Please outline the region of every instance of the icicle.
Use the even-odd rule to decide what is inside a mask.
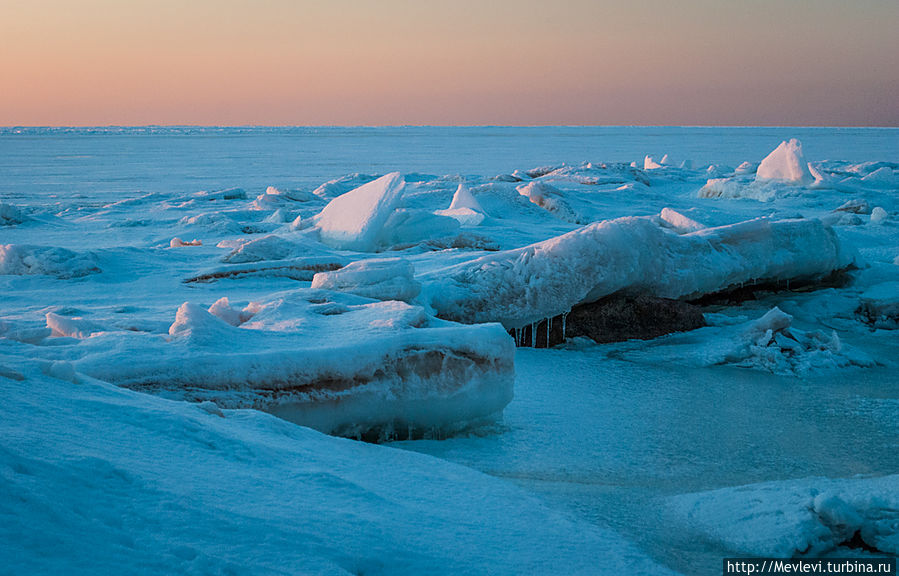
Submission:
[[[519,346],[520,338],[519,328],[514,328],[514,338],[516,346]]]
[[[537,323],[532,323],[531,326],[531,346],[532,348],[536,348]]]
[[[546,335],[546,347],[549,348],[550,346],[550,337],[552,322],[552,318],[551,316],[546,319],[547,324]]]
[[[567,312],[562,314],[562,339],[563,343],[565,341],[566,329],[566,324]]]

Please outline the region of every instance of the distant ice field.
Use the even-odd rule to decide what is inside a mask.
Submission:
[[[721,163],[735,166],[748,159],[760,159],[781,141],[796,137],[803,142],[808,158],[860,162],[873,159],[899,162],[899,128],[592,127],[557,127],[213,128],[184,127],[108,128],[6,128],[0,128],[0,197],[67,195],[81,194],[94,199],[106,199],[117,194],[143,192],[183,192],[230,187],[314,187],[327,180],[351,173],[421,172],[427,174],[493,175],[528,166],[585,162],[640,162],[648,154],[660,157],[667,153],[701,164]]]

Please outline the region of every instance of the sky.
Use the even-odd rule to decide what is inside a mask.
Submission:
[[[899,0],[459,0],[293,0],[0,0],[0,125],[524,125],[758,125],[899,126]]]

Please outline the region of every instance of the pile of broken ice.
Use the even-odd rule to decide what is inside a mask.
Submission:
[[[33,352],[53,362],[69,363],[77,373],[174,398],[213,402],[224,407],[256,407],[328,432],[349,435],[405,435],[411,431],[448,430],[497,415],[512,398],[514,343],[506,332],[568,312],[572,308],[619,292],[687,301],[745,286],[814,281],[859,264],[855,249],[842,243],[830,224],[815,218],[760,217],[710,228],[667,207],[659,215],[600,219],[594,206],[566,188],[590,186],[621,194],[649,188],[652,179],[634,166],[588,164],[504,174],[470,188],[462,178],[431,180],[431,190],[411,183],[397,172],[377,178],[355,175],[328,183],[311,193],[270,188],[245,210],[230,209],[182,217],[177,223],[185,232],[203,227],[231,235],[235,221],[245,233],[270,232],[255,239],[221,239],[216,248],[229,250],[212,264],[184,275],[183,283],[282,278],[311,284],[257,298],[236,310],[224,299],[210,305],[172,302],[169,331],[134,330],[49,312],[40,327],[8,321],[0,326],[0,335],[30,345],[43,345],[50,337],[78,341],[64,353]],[[761,198],[824,186],[850,186],[804,161],[798,141],[784,142],[757,166],[742,166],[726,177],[710,179],[699,196]],[[789,372],[816,353],[840,355],[841,344],[836,334],[801,331],[776,314],[761,321],[750,337],[742,333],[724,358],[733,363]],[[45,275],[68,280],[101,273],[106,261],[93,251],[11,244],[0,246],[0,275]],[[167,200],[165,209],[185,211],[209,204],[247,201],[243,190]],[[872,294],[864,308],[883,327],[895,321],[895,301]],[[894,180],[893,169],[880,168],[856,180],[867,187]],[[426,192],[455,190],[448,207],[441,208],[422,200]],[[538,238],[516,230],[517,223],[550,217]],[[21,210],[3,204],[3,225],[23,225],[29,219]],[[209,246],[176,238],[162,248],[183,251],[213,250]],[[690,169],[687,163],[678,168],[646,158],[644,169],[657,173]],[[871,223],[888,221],[887,211],[868,210]],[[852,204],[842,214],[864,213],[868,205]],[[107,213],[125,209],[118,203],[104,207]],[[513,208],[518,220],[505,222]]]

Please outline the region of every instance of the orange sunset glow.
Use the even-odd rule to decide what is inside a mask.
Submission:
[[[899,4],[893,0],[757,2],[692,1],[681,3],[570,0],[556,3],[498,1],[422,2],[391,0],[383,2],[193,1],[6,0],[0,6],[0,125],[213,124],[309,125],[460,124],[624,124],[897,125],[899,121],[899,33]]]

